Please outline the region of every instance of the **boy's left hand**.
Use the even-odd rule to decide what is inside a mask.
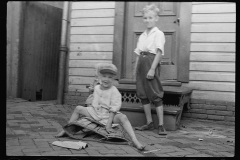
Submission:
[[[150,69],[148,73],[146,78],[149,79],[153,79],[155,74],[155,70],[154,69]]]
[[[115,129],[114,131],[111,126],[106,126],[105,128],[108,133],[110,134],[111,133],[115,133]]]

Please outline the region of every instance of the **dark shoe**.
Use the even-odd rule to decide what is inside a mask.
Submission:
[[[151,123],[144,125],[140,127],[135,127],[136,130],[141,130],[139,131],[148,130],[154,130],[154,126],[152,121]]]
[[[165,128],[164,129],[163,125],[159,125],[158,132],[159,135],[167,135]]]

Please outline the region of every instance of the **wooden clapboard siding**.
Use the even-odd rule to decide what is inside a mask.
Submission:
[[[216,61],[227,62],[235,62],[235,53],[225,53],[209,52],[191,52],[190,56],[190,60],[193,61],[214,61],[218,62]]]
[[[190,65],[190,70],[207,71],[211,71],[228,72],[235,72],[235,63],[219,62],[191,62]]]
[[[70,84],[68,87],[69,92],[70,91],[74,91],[75,93],[75,91],[80,92],[89,92],[89,89],[85,87],[87,86],[85,85],[74,85]],[[94,82],[90,82],[89,84],[93,83]]]
[[[112,60],[112,54],[114,53],[110,52],[70,52],[69,59],[74,59],[72,60],[76,59],[74,60],[81,59],[81,60],[86,59],[86,60],[88,59],[95,60],[93,59],[98,60]]]
[[[236,34],[234,33],[192,33],[191,36],[191,41],[194,42],[235,42],[235,40]]]
[[[102,26],[107,25],[105,26],[112,25],[114,24],[114,18],[80,18],[82,19],[78,18],[80,19],[72,19],[71,22],[71,26]]]
[[[113,9],[98,9],[96,10],[73,10],[71,14],[72,19],[73,18],[88,17],[114,17],[115,10]]]
[[[235,101],[235,60],[236,52],[235,54],[236,28],[236,3],[216,2],[192,2],[192,23],[191,28],[190,61],[190,65],[189,82],[182,85],[187,86],[193,88],[192,98],[201,99],[217,100],[230,101]]]
[[[235,73],[223,72],[213,72],[197,71],[190,71],[190,78],[189,76],[190,81],[213,81],[230,82],[235,82]]]
[[[98,63],[112,63],[113,51],[114,18],[115,14],[115,2],[102,2],[98,1],[94,2],[90,1],[88,2],[72,2],[71,9],[71,21],[69,41],[70,45],[69,63],[68,76],[68,90],[71,91],[88,92],[86,85],[92,84],[95,77],[94,66]]]
[[[100,51],[98,52],[104,51],[102,52],[109,51],[113,51],[113,44],[111,43],[71,43],[70,46],[70,51],[91,51],[89,52],[94,51]]]
[[[74,76],[80,76],[91,77],[95,76],[95,72],[93,68],[70,68],[69,71],[69,75]]]
[[[193,81],[189,82],[188,86],[195,90],[212,91],[222,91],[231,92],[235,92],[235,83],[227,82],[216,82],[200,81]]]
[[[228,23],[232,22],[236,22],[236,13],[227,13],[223,14],[192,14],[192,23],[207,23],[205,22],[215,23],[217,22],[218,23],[220,22],[224,24],[225,23],[230,22]]]
[[[115,8],[115,2],[106,2],[94,1],[96,2],[92,1],[90,2],[75,2],[72,4],[72,8],[73,10],[78,9],[83,9],[81,10],[89,9],[93,9],[108,8]]]
[[[80,84],[84,84],[88,85],[92,83],[94,81],[95,77],[89,77],[75,76],[70,76],[69,79],[69,84],[76,84],[74,85]]]
[[[101,42],[112,42],[113,40],[113,35],[71,35],[70,38],[70,42],[95,42],[95,43],[99,42],[103,43]]]
[[[206,51],[206,52],[210,51],[217,52],[215,51],[224,52],[235,52],[235,43],[198,43],[192,42],[190,47],[190,51],[201,51],[199,52]]]
[[[236,4],[234,3],[225,3],[217,4],[207,3],[205,4],[206,3],[199,5],[193,5],[192,9],[192,13],[198,13],[196,14],[203,13],[203,14],[210,13],[235,13],[236,11]]]
[[[191,98],[196,99],[213,100],[226,101],[231,102],[235,102],[235,92],[227,92],[211,91],[207,91],[193,90],[193,92]]]
[[[227,33],[234,32],[235,34],[236,30],[236,24],[234,23],[196,23],[192,24],[191,28],[191,32],[196,32],[194,33],[199,32],[227,32]]]
[[[69,67],[80,68],[92,68],[98,63],[112,63],[112,60],[70,60],[69,63]]]
[[[78,34],[83,35],[96,35],[100,34],[101,35],[110,35],[108,34],[112,35],[114,32],[114,27],[112,26],[96,26],[92,27],[71,27],[71,33],[69,34],[74,35]]]

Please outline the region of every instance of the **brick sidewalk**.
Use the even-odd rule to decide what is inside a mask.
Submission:
[[[150,150],[161,149],[158,152],[148,153],[139,152],[136,148],[126,145],[115,145],[88,141],[84,141],[89,144],[87,148],[80,150],[67,149],[51,145],[51,143],[55,141],[78,141],[70,138],[55,138],[54,136],[61,130],[62,126],[66,124],[72,112],[75,107],[67,105],[55,105],[53,101],[47,101],[31,102],[17,98],[14,99],[7,99],[7,112],[6,135],[6,155],[9,156],[102,156],[112,156],[143,157],[147,156],[156,157],[234,157],[235,137],[234,126],[223,125],[209,121],[202,121],[191,119],[185,119],[181,120],[181,126],[180,130],[168,132],[167,137],[163,137],[157,134],[157,130],[151,131],[135,131],[138,139],[147,146],[145,150]]]

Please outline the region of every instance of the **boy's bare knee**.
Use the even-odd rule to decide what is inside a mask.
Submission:
[[[82,111],[83,106],[76,106],[75,110],[73,111],[78,113]]]
[[[120,117],[121,124],[122,123],[124,123],[128,121],[128,119],[126,115],[124,114],[123,113]]]

